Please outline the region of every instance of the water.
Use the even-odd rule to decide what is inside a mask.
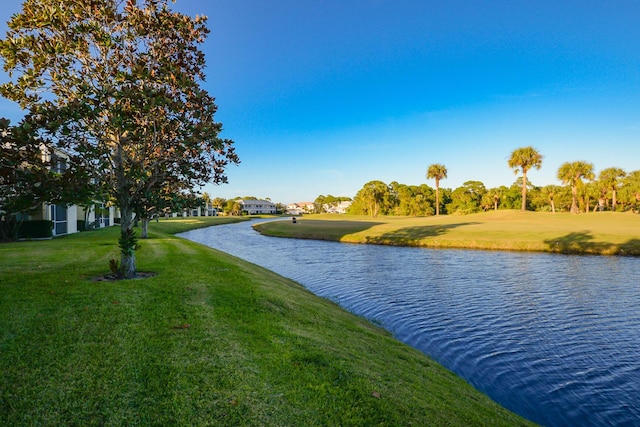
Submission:
[[[389,330],[400,340],[422,351],[507,408],[535,422],[550,426],[573,426],[640,425],[640,289],[636,281],[640,259],[633,258],[455,250],[437,250],[367,245],[353,245],[319,241],[272,238],[260,235],[251,228],[254,222],[218,226],[182,233],[182,237],[205,244],[267,268],[299,282],[313,292],[377,323]]]

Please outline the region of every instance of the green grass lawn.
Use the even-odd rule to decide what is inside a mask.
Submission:
[[[290,221],[273,222],[256,225],[256,229],[262,233],[275,236],[332,240],[354,243],[365,243],[446,248],[462,248],[495,250],[536,251],[640,256],[640,215],[629,213],[603,212],[575,215],[564,213],[550,213],[507,211],[491,212],[468,215],[453,215],[425,217],[371,217],[338,215],[313,215],[299,218],[295,224]]]
[[[393,339],[388,333],[274,273],[212,249],[175,237],[170,234],[227,219],[184,219],[150,223],[150,239],[141,241],[137,269],[158,273],[151,278],[112,282],[92,280],[107,273],[109,260],[118,256],[117,227],[48,240],[0,244],[0,426],[56,425],[77,426],[100,425],[332,426],[415,425],[527,425],[526,421],[510,413],[419,352]]]

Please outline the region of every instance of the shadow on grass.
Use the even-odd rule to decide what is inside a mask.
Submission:
[[[587,231],[581,232],[573,232],[558,238],[545,240],[545,244],[547,244],[550,251],[558,253],[575,254],[591,254],[614,255],[619,255],[640,256],[640,239],[632,239],[622,244],[616,244],[608,242],[596,241],[591,233]]]
[[[640,239],[630,239],[630,240],[621,245],[620,248],[619,254],[623,255],[634,256],[640,256]]]
[[[364,221],[322,221],[308,220],[301,222],[303,233],[310,233],[311,238],[317,238],[325,240],[340,240],[343,236],[364,231],[381,224],[380,222]]]
[[[295,223],[288,221],[276,221],[259,223],[254,225],[253,228],[262,234],[278,237],[284,237],[308,239],[325,240],[338,241],[346,235],[363,231],[383,223],[370,221],[306,220],[302,220]]]
[[[391,231],[382,235],[373,237],[368,237],[366,243],[377,244],[404,245],[409,245],[414,244],[424,238],[439,236],[445,234],[448,230],[464,226],[481,224],[478,222],[464,222],[466,223],[461,223],[441,225],[434,225],[407,227]]]

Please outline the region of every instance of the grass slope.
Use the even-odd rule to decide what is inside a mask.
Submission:
[[[0,246],[0,425],[216,425],[220,426],[369,425],[528,425],[526,421],[510,413],[419,352],[393,339],[385,332],[328,301],[315,296],[297,284],[258,266],[168,234],[216,222],[190,219],[165,221],[150,224],[150,239],[143,241],[138,256],[138,270],[158,273],[151,278],[114,282],[96,282],[91,279],[108,273],[108,260],[118,254],[116,227],[45,241],[17,242]]]
[[[602,212],[578,215],[512,211],[488,212],[461,216],[417,217],[381,217],[375,218],[329,215],[306,216],[295,224],[290,221],[281,221],[258,224],[254,227],[262,233],[274,236],[333,240],[352,243],[365,243],[443,248],[457,248],[524,251],[542,251],[549,252],[640,256],[640,215],[628,213]]]

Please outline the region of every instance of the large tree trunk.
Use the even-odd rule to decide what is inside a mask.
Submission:
[[[121,253],[121,273],[124,279],[136,278],[135,244],[133,226],[133,210],[130,202],[129,187],[129,182],[124,171],[124,163],[122,146],[118,143],[116,146],[116,150],[114,158],[118,197],[119,206],[121,214],[121,236],[119,242]]]

